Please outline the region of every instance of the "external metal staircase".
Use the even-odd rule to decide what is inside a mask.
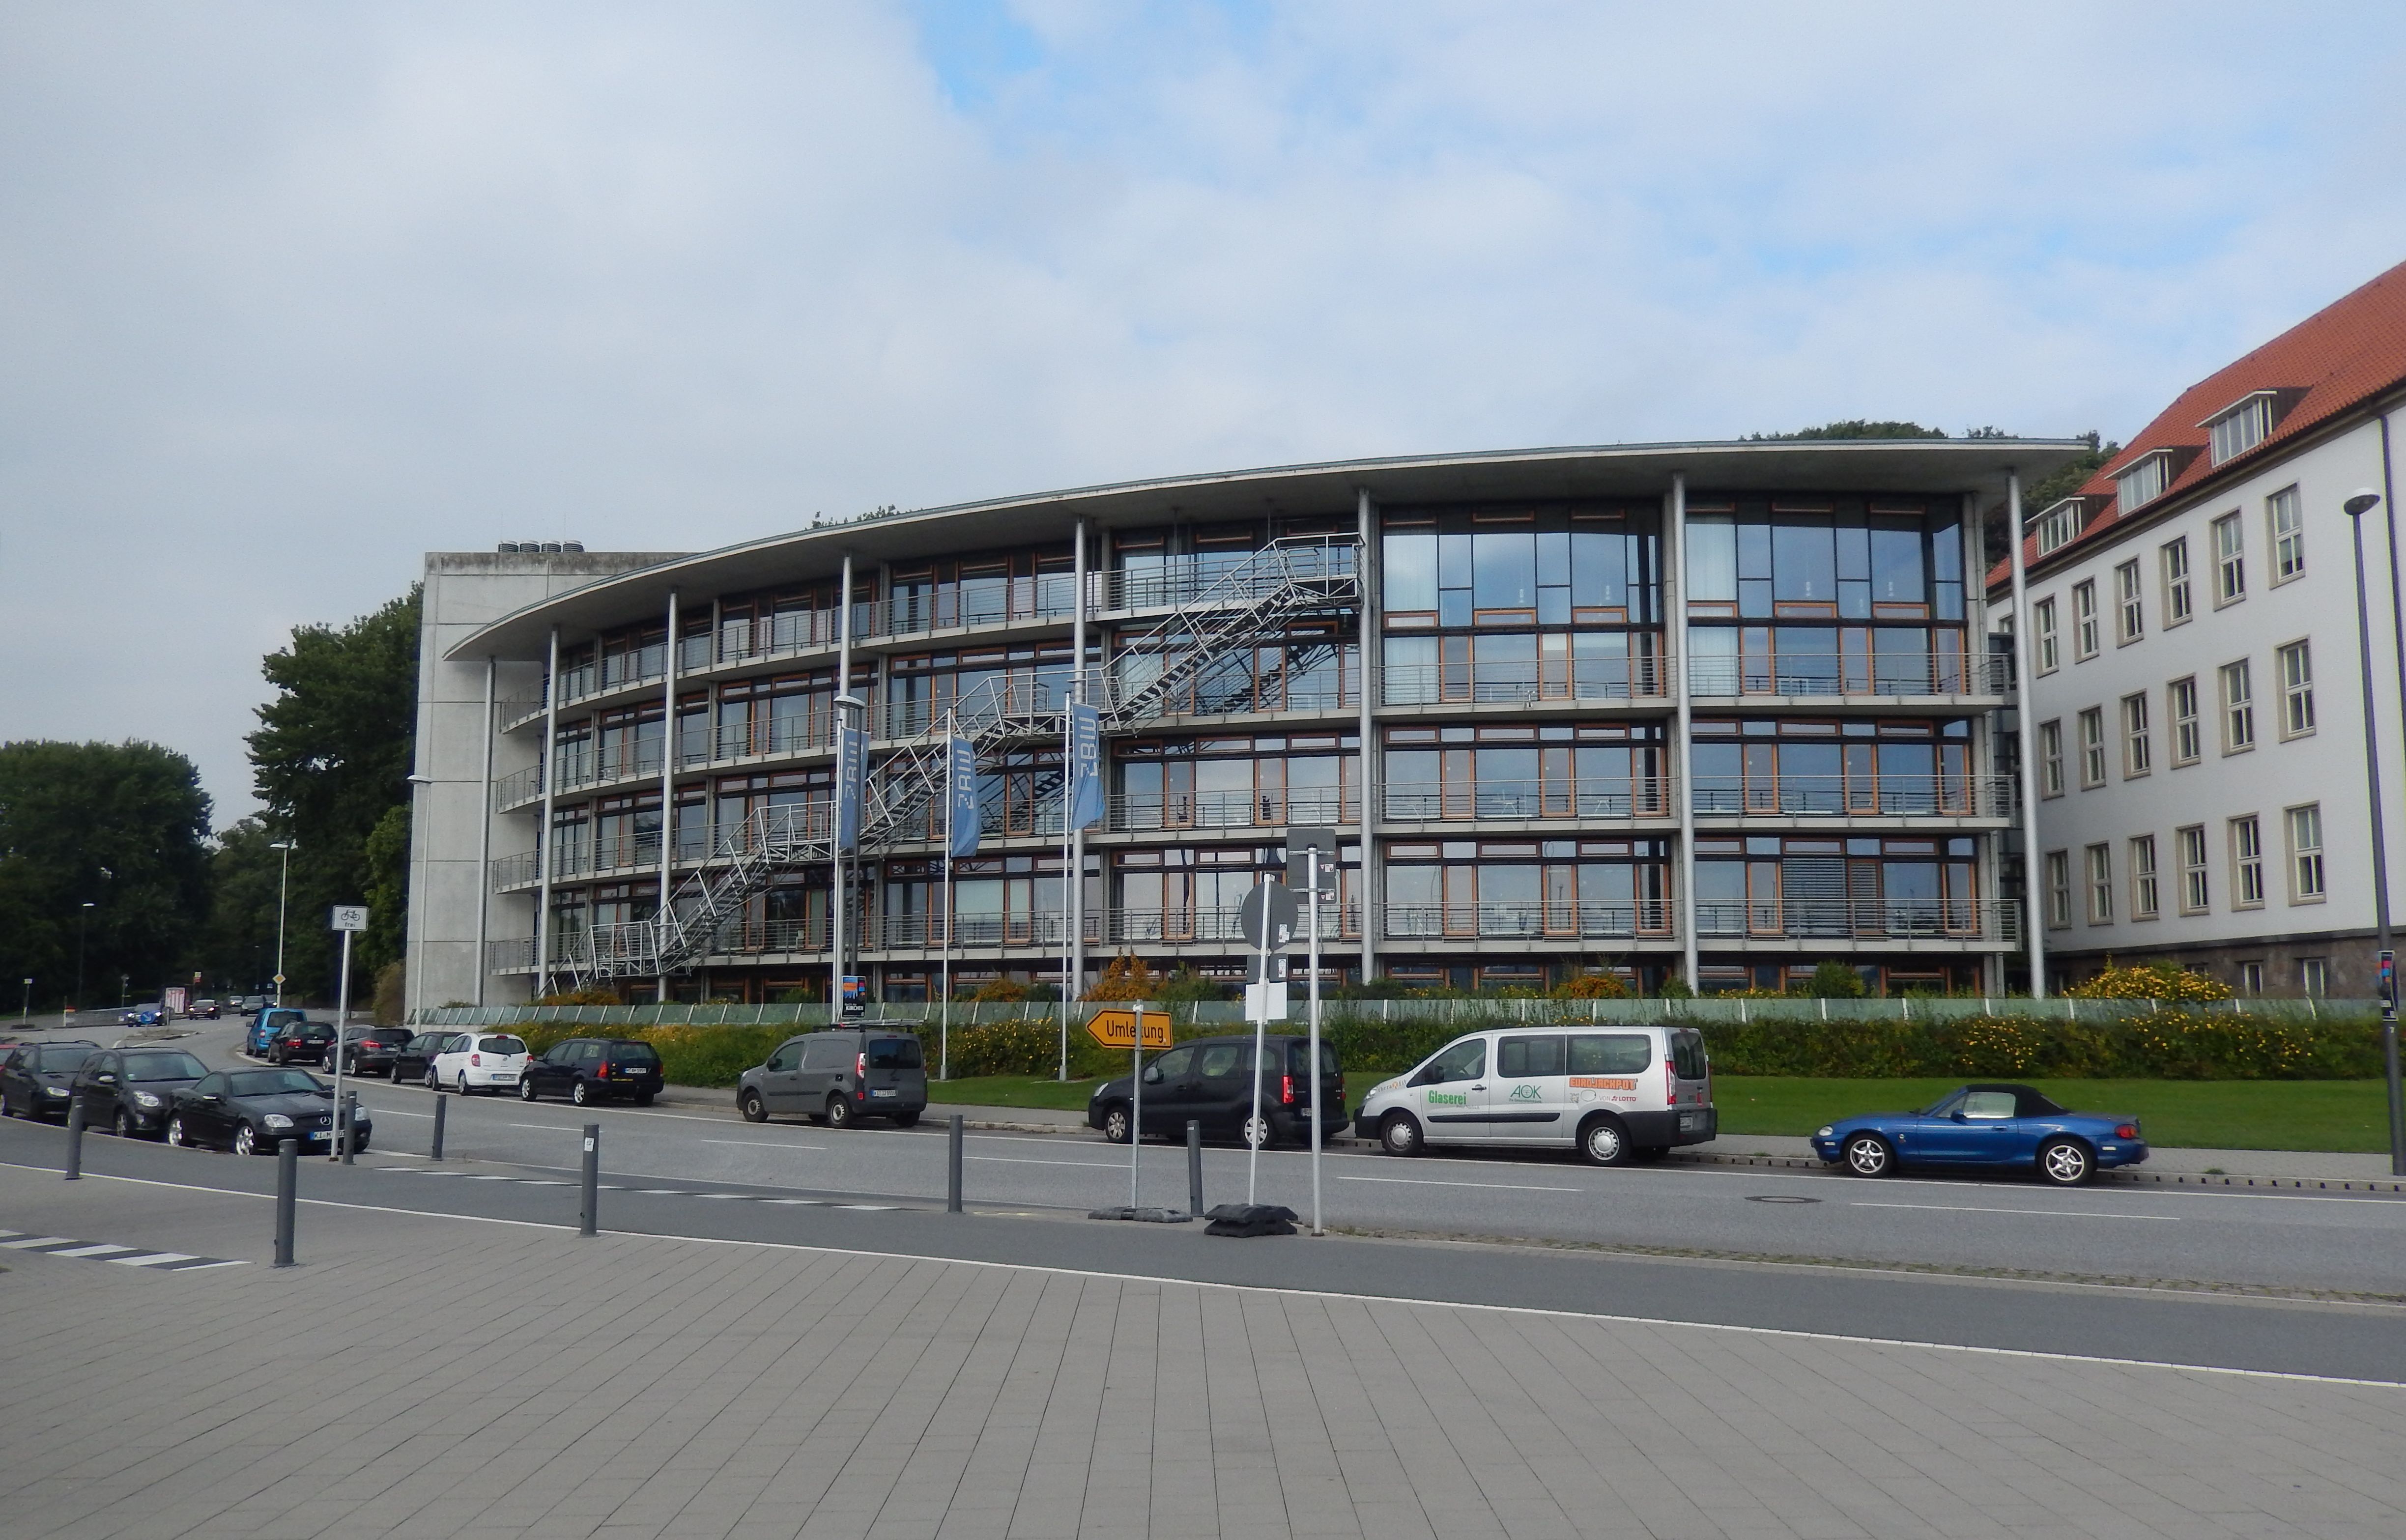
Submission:
[[[1140,636],[1126,642],[1104,668],[1083,670],[1084,701],[1097,707],[1107,737],[1181,713],[1198,682],[1219,662],[1282,636],[1289,625],[1316,616],[1358,610],[1361,600],[1359,544],[1352,536],[1281,540],[1212,575],[1167,588],[1172,607]],[[597,926],[562,938],[552,969],[580,983],[681,971],[712,950],[715,941],[785,869],[829,861],[833,855],[832,803],[818,800],[755,810],[737,829],[724,833],[708,862],[675,883],[672,900],[648,919]],[[971,742],[981,762],[1010,747],[1065,739],[1069,680],[1005,676],[986,680],[921,732],[876,745],[863,800],[861,847],[864,852],[930,838],[931,819],[945,797],[948,738],[957,735]]]

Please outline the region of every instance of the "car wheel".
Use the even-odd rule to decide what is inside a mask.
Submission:
[[[1423,1151],[1423,1139],[1419,1123],[1408,1113],[1395,1112],[1390,1114],[1380,1124],[1380,1144],[1386,1153],[1396,1156],[1416,1156]]]
[[[287,1058],[285,1051],[279,1048],[270,1050],[268,1061],[272,1066],[282,1067],[286,1064]]]
[[[233,1150],[235,1154],[248,1156],[259,1153],[258,1140],[252,1127],[246,1123],[235,1132],[233,1142]]]
[[[747,1088],[739,1095],[738,1105],[740,1113],[746,1122],[757,1123],[765,1123],[768,1118],[768,1112],[762,1098],[757,1091]]]
[[[460,1074],[457,1085],[457,1094],[464,1099],[472,1094],[470,1084],[463,1069]]]
[[[1276,1131],[1267,1117],[1255,1117],[1248,1116],[1240,1129],[1240,1139],[1248,1149],[1267,1148],[1276,1141]]]
[[[633,1099],[636,1106],[640,1108],[652,1106],[656,1097],[653,1093],[645,1092],[637,1094]]]
[[[849,1100],[839,1093],[828,1097],[825,1121],[828,1126],[840,1131],[852,1128],[855,1120],[853,1109]]]
[[[526,1103],[534,1103],[539,1099],[538,1095],[531,1077],[522,1077],[519,1082],[518,1091],[519,1099]]]
[[[585,1081],[578,1079],[573,1082],[570,1099],[574,1106],[581,1108],[589,1106],[595,1097]]]
[[[1842,1162],[1852,1175],[1868,1178],[1876,1178],[1891,1174],[1897,1163],[1893,1149],[1885,1139],[1875,1134],[1859,1134],[1848,1138],[1843,1147]]]
[[[1129,1107],[1125,1103],[1113,1102],[1104,1111],[1102,1130],[1108,1142],[1118,1143],[1130,1142],[1134,1132],[1134,1123]]]
[[[2095,1175],[2096,1162],[2089,1149],[2078,1140],[2060,1138],[2047,1142],[2038,1151],[2037,1168],[2042,1179],[2050,1184],[2059,1186],[2077,1186],[2087,1182]]]
[[[165,1130],[165,1142],[172,1147],[190,1148],[183,1119],[178,1115],[170,1118]]]
[[[1581,1157],[1590,1164],[1601,1166],[1612,1166],[1630,1164],[1633,1151],[1624,1127],[1618,1119],[1608,1116],[1600,1116],[1592,1119],[1579,1130],[1578,1148]]]
[[[436,1072],[430,1064],[423,1075],[423,1087],[431,1092],[439,1092],[441,1088]]]
[[[114,1137],[123,1139],[130,1139],[134,1137],[135,1130],[129,1116],[123,1109],[120,1108],[112,1114],[110,1131]]]

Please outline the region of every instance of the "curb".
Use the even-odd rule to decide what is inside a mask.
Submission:
[[[2093,1180],[2097,1184],[2191,1186],[2317,1191],[2406,1194],[2406,1180],[2284,1178],[2116,1170],[2099,1172]],[[1813,1158],[1674,1153],[1666,1164],[1705,1165],[1825,1171],[1834,1169],[1828,1164]]]

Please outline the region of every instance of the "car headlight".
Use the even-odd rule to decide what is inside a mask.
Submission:
[[[1817,1133],[1816,1137],[1825,1138],[1833,1137],[1834,1133],[1833,1125],[1824,1125]]]
[[[59,1086],[48,1086],[44,1088],[47,1095],[64,1098],[71,1094],[67,1088]]]
[[[262,1118],[263,1125],[271,1129],[290,1129],[293,1124],[293,1120],[288,1115],[277,1113],[269,1113]]]
[[[137,1106],[147,1109],[157,1109],[163,1105],[163,1099],[151,1092],[136,1091],[132,1097]]]

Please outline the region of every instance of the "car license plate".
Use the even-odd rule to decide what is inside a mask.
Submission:
[[[899,1093],[893,1088],[876,1088],[871,1091],[872,1098],[888,1098],[896,1096]]]
[[[1682,1112],[1679,1116],[1678,1127],[1683,1131],[1691,1131],[1702,1125],[1703,1119],[1702,1114],[1695,1112]]]

